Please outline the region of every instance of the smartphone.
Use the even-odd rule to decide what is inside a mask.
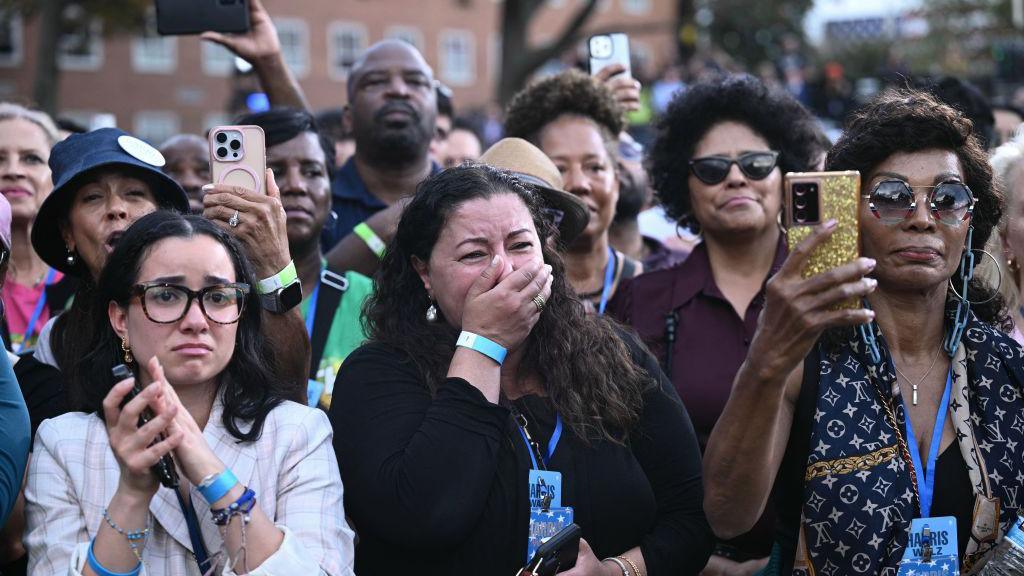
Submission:
[[[213,183],[235,186],[265,194],[266,152],[264,132],[259,126],[251,125],[214,127],[209,133],[210,161]]]
[[[538,547],[532,559],[520,570],[519,574],[538,576],[553,576],[557,573],[566,571],[574,567],[579,551],[579,546],[582,530],[577,524],[573,523],[561,530]]]
[[[791,251],[802,241],[812,233],[814,227],[830,219],[837,220],[837,228],[828,239],[817,247],[811,255],[803,271],[803,276],[807,278],[827,271],[852,261],[860,256],[859,234],[860,174],[856,171],[787,173],[784,177],[785,226],[787,230],[787,244]],[[853,298],[836,305],[836,309],[860,307],[859,299]]]
[[[157,30],[160,35],[193,35],[208,31],[227,33],[244,33],[250,29],[248,0],[155,0]]]
[[[630,48],[628,36],[624,33],[596,34],[588,39],[588,45],[590,74],[595,75],[607,66],[614,64],[621,64],[626,69],[622,74],[631,78]]]
[[[166,454],[151,468],[162,485],[168,488],[177,488],[179,484],[179,479],[173,459],[170,454]],[[142,386],[129,367],[123,364],[118,364],[112,368],[111,372],[115,383],[135,377],[134,385],[122,403],[122,407],[142,392]],[[137,426],[140,427],[152,420],[154,416],[151,410],[147,406],[140,415]],[[162,433],[154,442],[164,440]]]

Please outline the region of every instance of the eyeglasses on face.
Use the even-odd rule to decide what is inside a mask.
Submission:
[[[198,301],[200,309],[206,318],[217,324],[232,324],[239,320],[243,312],[246,298],[250,290],[250,285],[243,283],[217,284],[205,287],[195,292],[187,287],[171,283],[151,282],[138,284],[133,287],[133,295],[139,297],[144,313],[148,319],[156,323],[167,324],[179,321],[186,315],[194,300]]]
[[[923,188],[931,190],[927,197],[930,211],[937,221],[950,226],[955,226],[971,217],[976,200],[968,187],[963,182],[953,181],[943,182],[933,186],[910,186],[907,182],[897,179],[886,179],[876,184],[870,193],[861,197],[868,200],[869,211],[885,224],[894,225],[904,221],[916,211],[917,201],[913,188]]]

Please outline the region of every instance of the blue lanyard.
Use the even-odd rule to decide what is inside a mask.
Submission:
[[[545,471],[555,451],[560,440],[563,426],[560,414],[556,413],[556,422],[554,430],[548,444],[547,454],[541,454]],[[517,425],[518,428],[530,455],[533,470],[540,469],[533,448],[525,431],[521,425]]]
[[[42,294],[38,300],[32,315],[29,321],[22,340],[16,353],[21,353],[26,347],[33,333],[44,308],[47,298],[47,296],[45,288],[50,285],[56,273],[55,269],[51,267],[44,281]]]
[[[617,258],[614,250],[608,247],[608,261],[606,267],[604,283],[602,290],[601,298],[598,310],[598,315],[603,315],[605,311],[608,300],[610,296],[614,278],[615,270],[617,266]]]
[[[307,332],[312,339],[313,330],[317,308],[318,293],[320,286],[320,282],[318,281],[310,297],[310,300],[306,315],[305,321]]]
[[[932,504],[934,489],[936,463],[951,395],[951,380],[952,370],[948,373],[945,389],[937,413],[929,451],[927,468],[922,467],[920,453],[909,415],[904,401],[905,417],[905,426],[907,442],[917,477],[921,516],[926,518],[930,516],[930,509]]]

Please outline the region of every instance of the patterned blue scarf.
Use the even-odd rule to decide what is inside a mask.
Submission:
[[[902,437],[905,415],[887,344],[874,325],[881,361],[875,366],[860,339],[850,340],[829,353],[822,350],[818,391],[804,479],[804,492],[799,542],[794,563],[794,574],[807,575],[872,574],[895,575],[906,545],[911,520],[920,513]],[[1024,496],[1024,350],[1008,336],[972,316],[952,364],[953,391],[949,414],[976,496],[971,538],[961,565],[964,574],[981,565],[1017,515]]]

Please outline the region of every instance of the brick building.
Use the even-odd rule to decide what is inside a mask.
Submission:
[[[314,108],[343,105],[346,68],[367,45],[387,37],[404,39],[419,47],[441,81],[453,88],[456,105],[463,110],[492,102],[500,47],[499,20],[502,0],[263,0],[278,27],[286,60],[297,76]],[[229,119],[226,111],[236,83],[234,62],[226,50],[193,37],[160,37],[151,32],[138,36],[103,37],[98,25],[83,25],[78,33],[62,38],[60,104],[63,115],[93,124],[111,121],[156,143],[175,132],[198,132]],[[587,30],[625,30],[631,34],[633,54],[644,61],[649,69],[656,70],[674,57],[676,0],[603,0]],[[0,13],[0,100],[28,101],[31,97],[37,40],[35,23]],[[580,0],[549,0],[530,33],[535,41],[548,40],[562,28],[578,7]]]

